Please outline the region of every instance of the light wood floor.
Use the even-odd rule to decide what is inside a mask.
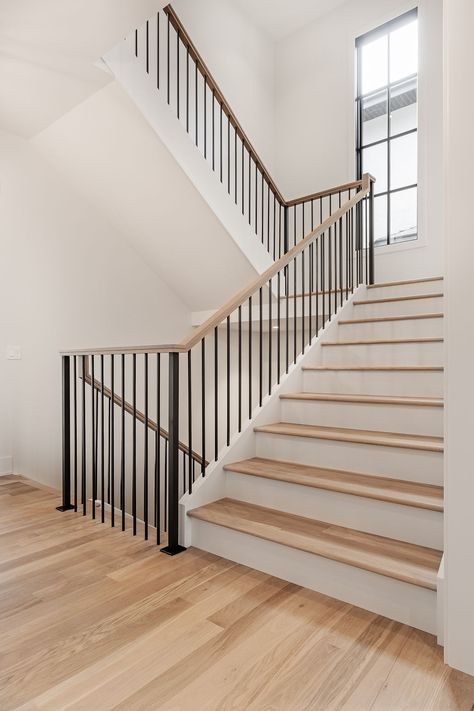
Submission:
[[[55,493],[18,478],[1,477],[0,486],[0,709],[25,711],[79,709],[90,711],[219,710],[295,711],[310,710],[397,711],[472,710],[474,702],[474,679],[446,667],[433,637],[384,618],[191,548],[174,559],[159,553],[155,545],[70,512],[62,514],[53,510],[59,499]]]

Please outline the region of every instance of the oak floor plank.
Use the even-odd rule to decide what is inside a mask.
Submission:
[[[434,637],[319,594],[192,548],[175,559],[161,555],[154,545],[76,514],[55,512],[58,494],[32,484],[30,492],[1,497],[0,565],[7,563],[8,578],[0,582],[0,708],[4,711],[80,711],[121,709],[147,711],[205,711],[240,710],[305,711],[340,709],[347,711],[464,711],[474,704],[474,679],[445,667]],[[57,551],[63,536],[69,536],[70,557]],[[8,486],[9,482],[0,477],[0,487]]]

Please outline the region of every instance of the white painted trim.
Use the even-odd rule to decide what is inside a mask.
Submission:
[[[12,474],[13,472],[13,460],[12,456],[2,456],[4,457],[0,457],[0,475]]]

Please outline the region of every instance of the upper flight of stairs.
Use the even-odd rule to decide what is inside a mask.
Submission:
[[[193,520],[192,544],[431,632],[436,632],[436,598],[437,576],[443,549],[443,309],[442,278],[374,285],[358,296],[326,339],[314,346],[301,374],[302,387],[296,392],[282,392],[279,397],[279,418],[254,427],[254,455],[225,465],[226,497],[187,512]]]

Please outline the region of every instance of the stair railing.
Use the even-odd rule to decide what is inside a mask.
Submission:
[[[339,196],[362,181],[338,186],[291,200],[285,199],[248,137],[209,69],[171,5],[167,5],[162,12],[158,12],[155,19],[147,21],[126,40],[137,61],[141,62],[155,89],[159,91],[202,155],[258,238],[273,258],[277,259],[307,234],[308,230],[328,217],[336,206]]]
[[[115,525],[117,512],[123,530],[130,527],[134,535],[142,525],[147,539],[151,528],[158,544],[163,530],[168,534],[167,545],[161,550],[172,555],[181,551],[180,539],[179,500],[185,492],[191,494],[197,478],[205,476],[266,400],[359,284],[374,282],[374,179],[366,173],[361,180],[349,185],[337,195],[337,208],[267,269],[178,344],[113,348],[89,348],[62,352],[63,420],[62,510],[88,510]]]

